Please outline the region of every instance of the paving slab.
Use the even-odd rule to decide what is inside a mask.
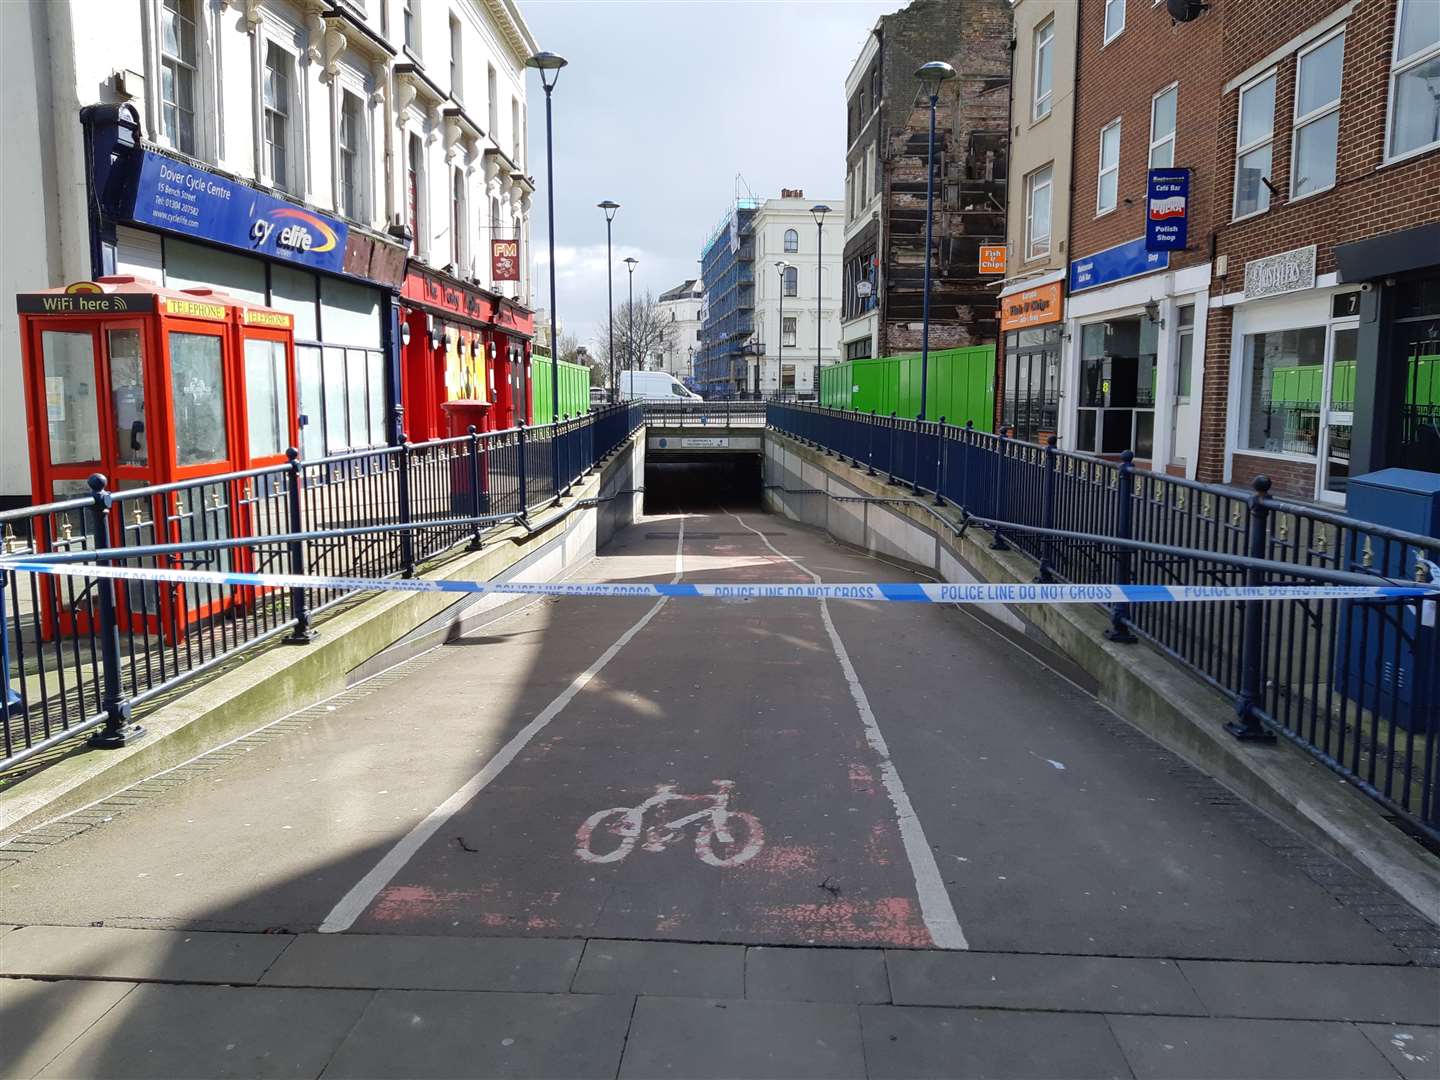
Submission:
[[[696,1080],[769,1080],[774,1078],[839,1080],[865,1077],[865,1061],[858,1015],[855,1006],[829,1003],[783,1002],[690,998],[640,997],[637,1003],[619,1074],[620,1080],[652,1080],[663,1076]]]
[[[745,996],[752,999],[839,1002],[862,1004],[887,1003],[891,999],[884,954],[881,950],[753,947],[747,951],[745,967]]]
[[[1440,969],[1388,966],[1180,961],[1180,967],[1212,1015],[1236,1017],[1351,1020],[1385,1023],[1440,1024]]]
[[[742,997],[745,992],[745,950],[742,946],[592,939],[587,943],[571,989],[576,993],[665,995],[711,997]]]
[[[869,1006],[861,1008],[865,1053],[871,1080],[890,1078],[950,1080],[1009,1080],[1064,1077],[1074,1080],[1130,1077],[1126,1062],[1102,1015],[912,1007]]]
[[[63,1051],[134,988],[133,983],[68,981],[58,982],[3,978],[0,982],[0,1013],[4,1018],[0,1041],[0,1078],[32,1077]]]
[[[287,934],[250,934],[132,929],[111,927],[25,926],[7,935],[0,956],[0,973],[10,975],[124,979],[150,981],[237,984],[254,984],[294,938]]]
[[[1440,1028],[1415,1025],[1357,1024],[1362,1033],[1383,1053],[1404,1080],[1433,1080],[1440,1075]]]
[[[1173,960],[961,952],[917,952],[891,951],[886,954],[895,1005],[922,1005],[1190,1015],[1205,1015],[1204,1007]]]
[[[388,991],[378,991],[322,1075],[327,1078],[377,1077],[440,1078],[468,1077],[611,1079],[616,1073],[634,1000],[628,996]]]
[[[300,935],[264,976],[261,984],[322,987],[537,992],[566,992],[576,971],[584,942],[553,939],[483,939],[385,935]]]
[[[43,1077],[151,1080],[156,1077],[195,1077],[258,1080],[265,1078],[310,1078],[318,1075],[360,1015],[371,994],[363,991],[164,985],[140,985],[39,1074]]]
[[[1110,1026],[1138,1080],[1184,1077],[1188,1080],[1244,1080],[1249,1077],[1270,1080],[1393,1080],[1395,1073],[1384,1056],[1354,1025],[1342,1022],[1141,1016],[1110,1016]]]

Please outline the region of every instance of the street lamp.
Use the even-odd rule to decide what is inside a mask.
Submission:
[[[687,376],[692,379],[694,378],[694,359],[696,348],[692,345],[687,347],[688,355]]]
[[[633,276],[638,260],[633,257],[627,257],[626,262],[629,273],[629,303],[627,311],[628,342],[627,355],[627,366],[630,370],[634,371],[634,351],[635,347],[634,332],[633,289]]]
[[[779,326],[777,356],[777,390],[781,390],[783,386],[783,376],[784,320],[783,311],[785,272],[790,267],[786,261],[780,260],[775,263],[779,285]]]
[[[815,401],[819,404],[820,392],[821,351],[823,335],[822,301],[823,287],[822,273],[823,261],[823,222],[825,217],[832,209],[826,205],[818,204],[810,209],[817,225],[817,353],[814,385]]]
[[[548,52],[540,52],[530,57],[525,65],[538,70],[545,95],[546,114],[547,189],[550,294],[550,338],[552,423],[558,423],[560,418],[556,282],[552,117],[552,93],[560,71],[568,63],[562,56]],[[552,473],[553,489],[557,502],[560,498],[561,488],[559,476],[560,454],[552,454]]]
[[[604,212],[607,225],[607,272],[609,312],[609,338],[610,400],[611,404],[616,403],[618,390],[614,344],[613,305],[613,270],[612,223],[619,204],[608,199],[596,205]]]
[[[927,189],[922,314],[922,327],[920,419],[926,418],[928,382],[928,349],[930,314],[930,291],[933,213],[934,155],[937,105],[941,84],[956,77],[956,72],[950,64],[940,61],[931,61],[916,70],[916,77],[925,88],[929,98],[929,134],[927,160]]]

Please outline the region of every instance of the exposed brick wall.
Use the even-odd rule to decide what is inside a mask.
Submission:
[[[1315,473],[1316,466],[1312,463],[1294,460],[1252,456],[1237,452],[1232,459],[1232,485],[1251,489],[1254,478],[1264,474],[1273,482],[1269,493],[1276,497],[1311,499],[1314,495]]]
[[[1202,408],[1196,478],[1203,482],[1221,482],[1224,476],[1226,442],[1224,402],[1228,393],[1229,366],[1228,361],[1233,325],[1233,313],[1231,308],[1210,308],[1206,320],[1205,357],[1202,391]],[[1218,415],[1214,414],[1211,404],[1216,401],[1222,402]]]
[[[1104,0],[1080,1],[1070,252],[1071,260],[1144,235],[1152,96],[1172,83],[1178,83],[1175,166],[1192,168],[1187,251],[1171,253],[1172,270],[1207,261],[1209,237],[1220,201],[1212,162],[1216,135],[1216,100],[1223,82],[1221,48],[1223,18],[1238,0],[1214,0],[1210,9],[1190,23],[1174,24],[1164,5],[1145,0],[1127,0],[1125,30],[1103,48]],[[1096,217],[1100,130],[1118,117],[1122,120],[1116,210]]]

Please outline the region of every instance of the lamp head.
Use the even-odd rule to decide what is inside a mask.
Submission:
[[[789,263],[783,260],[779,260],[774,263],[777,272],[783,275],[784,271],[789,268]]]
[[[922,65],[916,72],[915,77],[925,86],[928,96],[937,97],[941,83],[956,78],[956,72],[951,64],[941,61],[932,61]]]
[[[627,257],[624,261],[627,265],[629,271],[633,274],[636,265],[638,265],[638,260],[633,257]]]
[[[817,204],[811,208],[811,212],[815,219],[818,226],[823,225],[824,218],[831,210],[830,206],[823,204]]]
[[[526,60],[525,66],[539,70],[543,88],[548,92],[553,88],[557,80],[560,69],[567,65],[568,61],[557,54],[549,52],[540,52]]]
[[[605,215],[607,222],[612,221],[616,213],[621,205],[611,200],[606,200],[597,204],[598,208],[602,209]]]

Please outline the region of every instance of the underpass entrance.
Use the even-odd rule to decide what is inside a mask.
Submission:
[[[762,457],[754,453],[696,453],[661,454],[651,451],[646,462],[644,512],[650,515],[706,510],[721,507],[740,509],[759,509],[762,497]]]

